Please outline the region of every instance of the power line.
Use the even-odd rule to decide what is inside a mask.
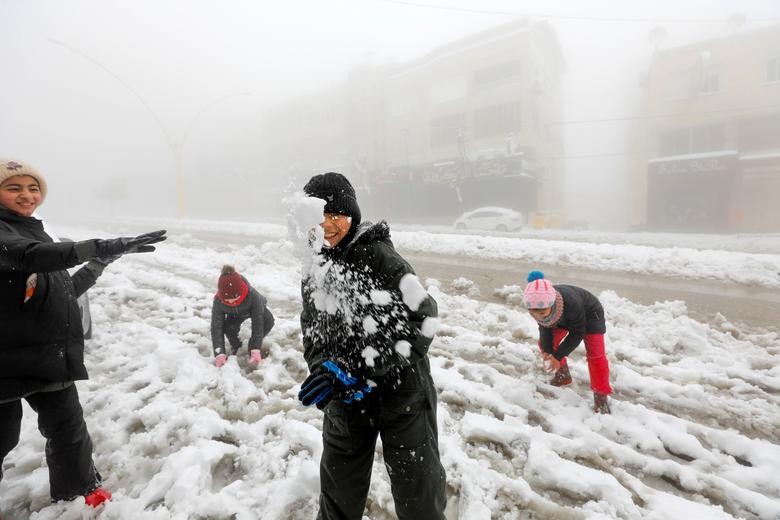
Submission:
[[[652,23],[661,23],[665,24],[680,23],[708,23],[717,24],[728,23],[727,19],[689,19],[639,18],[617,17],[581,16],[561,15],[530,13],[521,13],[510,11],[475,9],[450,6],[437,5],[401,0],[374,0],[374,1],[401,5],[412,7],[424,8],[478,14],[488,14],[518,17],[527,17],[582,21],[609,22]],[[780,18],[765,18],[763,19],[745,19],[746,22],[779,22]]]
[[[692,114],[668,114],[643,116],[622,116],[611,118],[600,118],[577,120],[542,122],[542,124],[553,126],[559,126],[581,124],[620,122],[626,122],[643,120],[671,119],[684,117],[688,117]],[[693,114],[698,117],[728,113],[753,112],[774,109],[780,109],[780,104],[769,104],[756,106],[705,111]],[[430,128],[443,129],[463,129],[463,124],[439,124],[430,124]]]
[[[604,118],[577,120],[561,121],[554,121],[548,124],[555,125],[584,124],[593,123],[616,122],[634,121],[644,119],[661,119],[685,117],[688,114],[665,114],[661,115],[639,116],[623,116],[611,118]],[[696,112],[695,116],[705,116],[725,113],[742,112],[750,112],[769,109],[776,109],[780,108],[780,104],[771,104],[769,105],[764,105],[748,107],[713,110],[702,112]]]

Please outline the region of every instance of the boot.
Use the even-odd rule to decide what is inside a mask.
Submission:
[[[608,400],[608,395],[596,392],[594,392],[594,405],[593,410],[595,413],[606,414],[611,414],[611,412]]]
[[[572,379],[569,370],[568,365],[564,365],[559,368],[555,373],[553,377],[549,382],[551,385],[559,387],[568,385],[572,383]]]
[[[110,492],[105,489],[101,487],[99,487],[89,494],[85,496],[85,500],[86,504],[94,508],[107,501],[111,499],[112,496]]]

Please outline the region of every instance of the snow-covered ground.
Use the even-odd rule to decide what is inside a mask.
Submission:
[[[550,386],[537,354],[535,322],[520,308],[474,300],[430,279],[423,281],[439,303],[441,328],[429,352],[439,395],[440,446],[448,480],[448,517],[469,520],[510,519],[721,519],[736,518],[778,520],[780,513],[780,339],[775,331],[744,331],[729,323],[700,323],[686,316],[685,302],[665,302],[643,307],[609,291],[600,294],[608,320],[607,349],[614,391],[611,416],[593,415],[582,346],[569,359],[576,384],[563,389]],[[95,448],[95,460],[115,498],[97,512],[78,502],[49,504],[43,440],[36,429],[35,415],[26,407],[20,444],[5,461],[5,478],[0,484],[0,514],[5,519],[313,519],[317,504],[321,411],[301,407],[295,395],[307,372],[299,339],[300,263],[282,225],[230,224],[230,231],[250,239],[230,243],[203,238],[204,233],[222,233],[226,223],[188,221],[167,227],[179,229],[153,254],[128,256],[111,265],[91,293],[94,326],[86,357],[92,379],[78,384]],[[522,255],[530,261],[748,283],[778,288],[779,248],[749,253],[721,250],[698,243],[689,247],[589,243],[560,239],[436,235],[408,230],[392,233],[396,244],[408,249],[474,255]],[[243,352],[221,369],[214,368],[209,335],[210,306],[221,264],[232,263],[267,297],[277,323],[265,343],[265,361],[258,369],[250,365]],[[389,484],[379,446],[366,516],[379,520],[395,518]],[[59,233],[77,239],[114,234],[120,229],[62,228]]]

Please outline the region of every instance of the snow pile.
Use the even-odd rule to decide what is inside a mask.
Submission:
[[[574,384],[564,389],[548,385],[538,356],[536,322],[516,306],[487,303],[462,294],[451,294],[431,278],[420,285],[438,300],[440,319],[425,326],[429,333],[439,328],[430,351],[433,376],[439,391],[439,426],[442,460],[448,475],[448,517],[472,520],[535,518],[712,519],[744,518],[774,520],[780,516],[780,339],[776,333],[740,330],[727,323],[700,323],[687,316],[684,301],[642,306],[609,291],[599,295],[607,313],[607,349],[614,391],[611,416],[593,415],[583,347],[569,358]],[[5,518],[33,518],[40,520],[214,518],[310,519],[316,515],[322,412],[302,407],[295,396],[307,372],[300,344],[300,266],[293,243],[281,237],[258,245],[206,240],[176,233],[153,254],[128,256],[111,265],[91,293],[95,335],[87,343],[87,361],[92,380],[77,383],[95,447],[95,460],[115,498],[97,512],[79,502],[50,504],[43,441],[36,427],[35,414],[26,406],[20,443],[5,460],[5,478],[0,484],[0,514]],[[221,265],[229,261],[267,296],[277,324],[264,342],[264,362],[255,370],[244,350],[218,370],[213,364],[209,334],[210,305]],[[392,500],[379,445],[366,514],[373,520],[394,519]],[[93,230],[63,230],[76,240],[100,234]]]

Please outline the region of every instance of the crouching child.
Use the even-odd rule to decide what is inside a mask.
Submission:
[[[211,334],[216,367],[221,367],[227,362],[228,354],[225,345],[225,336],[231,348],[230,354],[236,355],[242,345],[239,334],[242,323],[248,318],[251,322],[251,334],[248,345],[250,363],[257,365],[262,361],[261,348],[263,339],[271,330],[274,324],[274,316],[268,308],[266,298],[250,285],[246,278],[236,272],[234,266],[224,265],[218,280],[218,290],[213,300],[211,322]]]
[[[546,366],[555,372],[549,384],[556,386],[570,385],[572,381],[566,357],[584,340],[590,379],[590,384],[594,394],[594,411],[598,413],[610,414],[608,397],[612,392],[609,382],[609,365],[605,353],[604,336],[606,329],[604,310],[596,296],[584,289],[576,286],[560,284],[554,285],[546,279],[541,271],[531,271],[528,276],[528,283],[523,294],[523,303],[539,326],[539,347]]]

